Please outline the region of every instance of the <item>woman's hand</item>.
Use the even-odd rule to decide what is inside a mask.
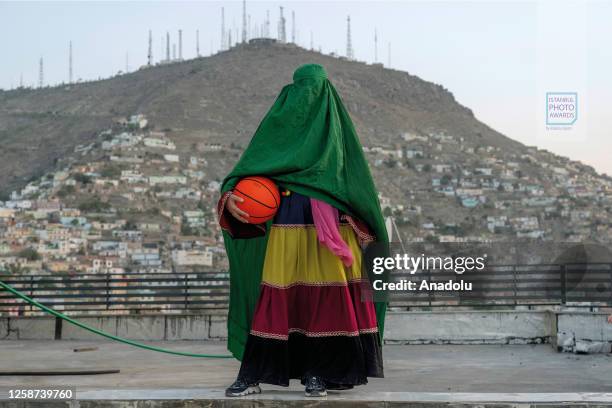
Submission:
[[[243,198],[233,194],[231,194],[227,202],[227,207],[232,216],[238,220],[244,223],[248,223],[249,214],[242,210],[237,207],[237,202],[243,202],[244,200]]]

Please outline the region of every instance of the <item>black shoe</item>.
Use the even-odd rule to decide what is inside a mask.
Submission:
[[[327,395],[325,383],[320,377],[315,376],[311,376],[306,379],[305,386],[305,397],[323,397]]]
[[[341,384],[325,381],[324,384],[325,382],[326,389],[331,390],[339,391],[344,390],[349,390],[354,388],[354,385],[350,384]]]
[[[239,377],[231,386],[226,389],[225,394],[228,397],[234,397],[245,396],[251,394],[257,394],[262,393],[258,383],[249,384],[243,379]]]

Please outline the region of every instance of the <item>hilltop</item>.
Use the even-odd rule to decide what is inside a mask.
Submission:
[[[179,147],[203,142],[245,145],[284,84],[290,83],[294,69],[304,63],[318,63],[324,66],[351,114],[363,145],[394,144],[402,133],[426,134],[451,130],[453,135],[464,138],[470,142],[500,147],[507,151],[520,151],[524,146],[500,134],[477,120],[469,109],[459,104],[451,93],[442,86],[425,81],[408,73],[326,55],[289,44],[247,44],[207,57],[142,69],[131,73],[103,80],[31,90],[23,89],[0,93],[0,191],[8,192],[39,176],[70,154],[75,146],[95,141],[101,129],[108,127],[117,118],[139,113],[145,114],[153,128],[171,130]]]

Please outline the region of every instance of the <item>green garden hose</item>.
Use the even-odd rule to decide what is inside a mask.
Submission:
[[[97,329],[75,320],[44,305],[34,300],[0,280],[0,286],[18,297],[33,305],[49,314],[62,319],[70,323],[89,331],[104,337],[127,344],[137,347],[153,351],[189,357],[210,358],[234,358],[230,355],[201,354],[184,352],[174,351],[153,346],[147,345],[119,337]]]

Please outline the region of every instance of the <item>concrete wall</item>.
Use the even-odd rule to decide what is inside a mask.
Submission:
[[[390,343],[413,344],[511,344],[544,343],[550,342],[553,314],[546,311],[429,311],[425,312],[394,312],[388,314],[385,324],[385,341]]]
[[[612,324],[607,323],[607,313],[594,313],[575,311],[570,312],[560,312],[556,314],[556,337],[552,343],[557,345],[558,350],[579,353],[610,353],[612,350]]]
[[[385,342],[400,344],[528,344],[549,343],[558,350],[579,353],[610,352],[612,341],[612,324],[607,324],[607,314],[576,311],[563,312],[518,310],[514,311],[460,311],[388,312],[385,327]],[[79,322],[114,335],[134,340],[221,340],[227,338],[226,319],[221,315],[152,315],[146,316],[75,317]],[[5,339],[52,339],[83,340],[96,338],[97,335],[64,321],[57,325],[54,317],[0,317],[0,340]]]
[[[226,321],[225,317],[217,315],[154,315],[150,316],[131,316],[75,317],[74,319],[86,325],[113,335],[133,340],[218,340],[227,338]],[[63,320],[57,328],[55,317],[0,317],[0,339],[16,340],[45,339],[86,340],[100,337],[98,335]]]

